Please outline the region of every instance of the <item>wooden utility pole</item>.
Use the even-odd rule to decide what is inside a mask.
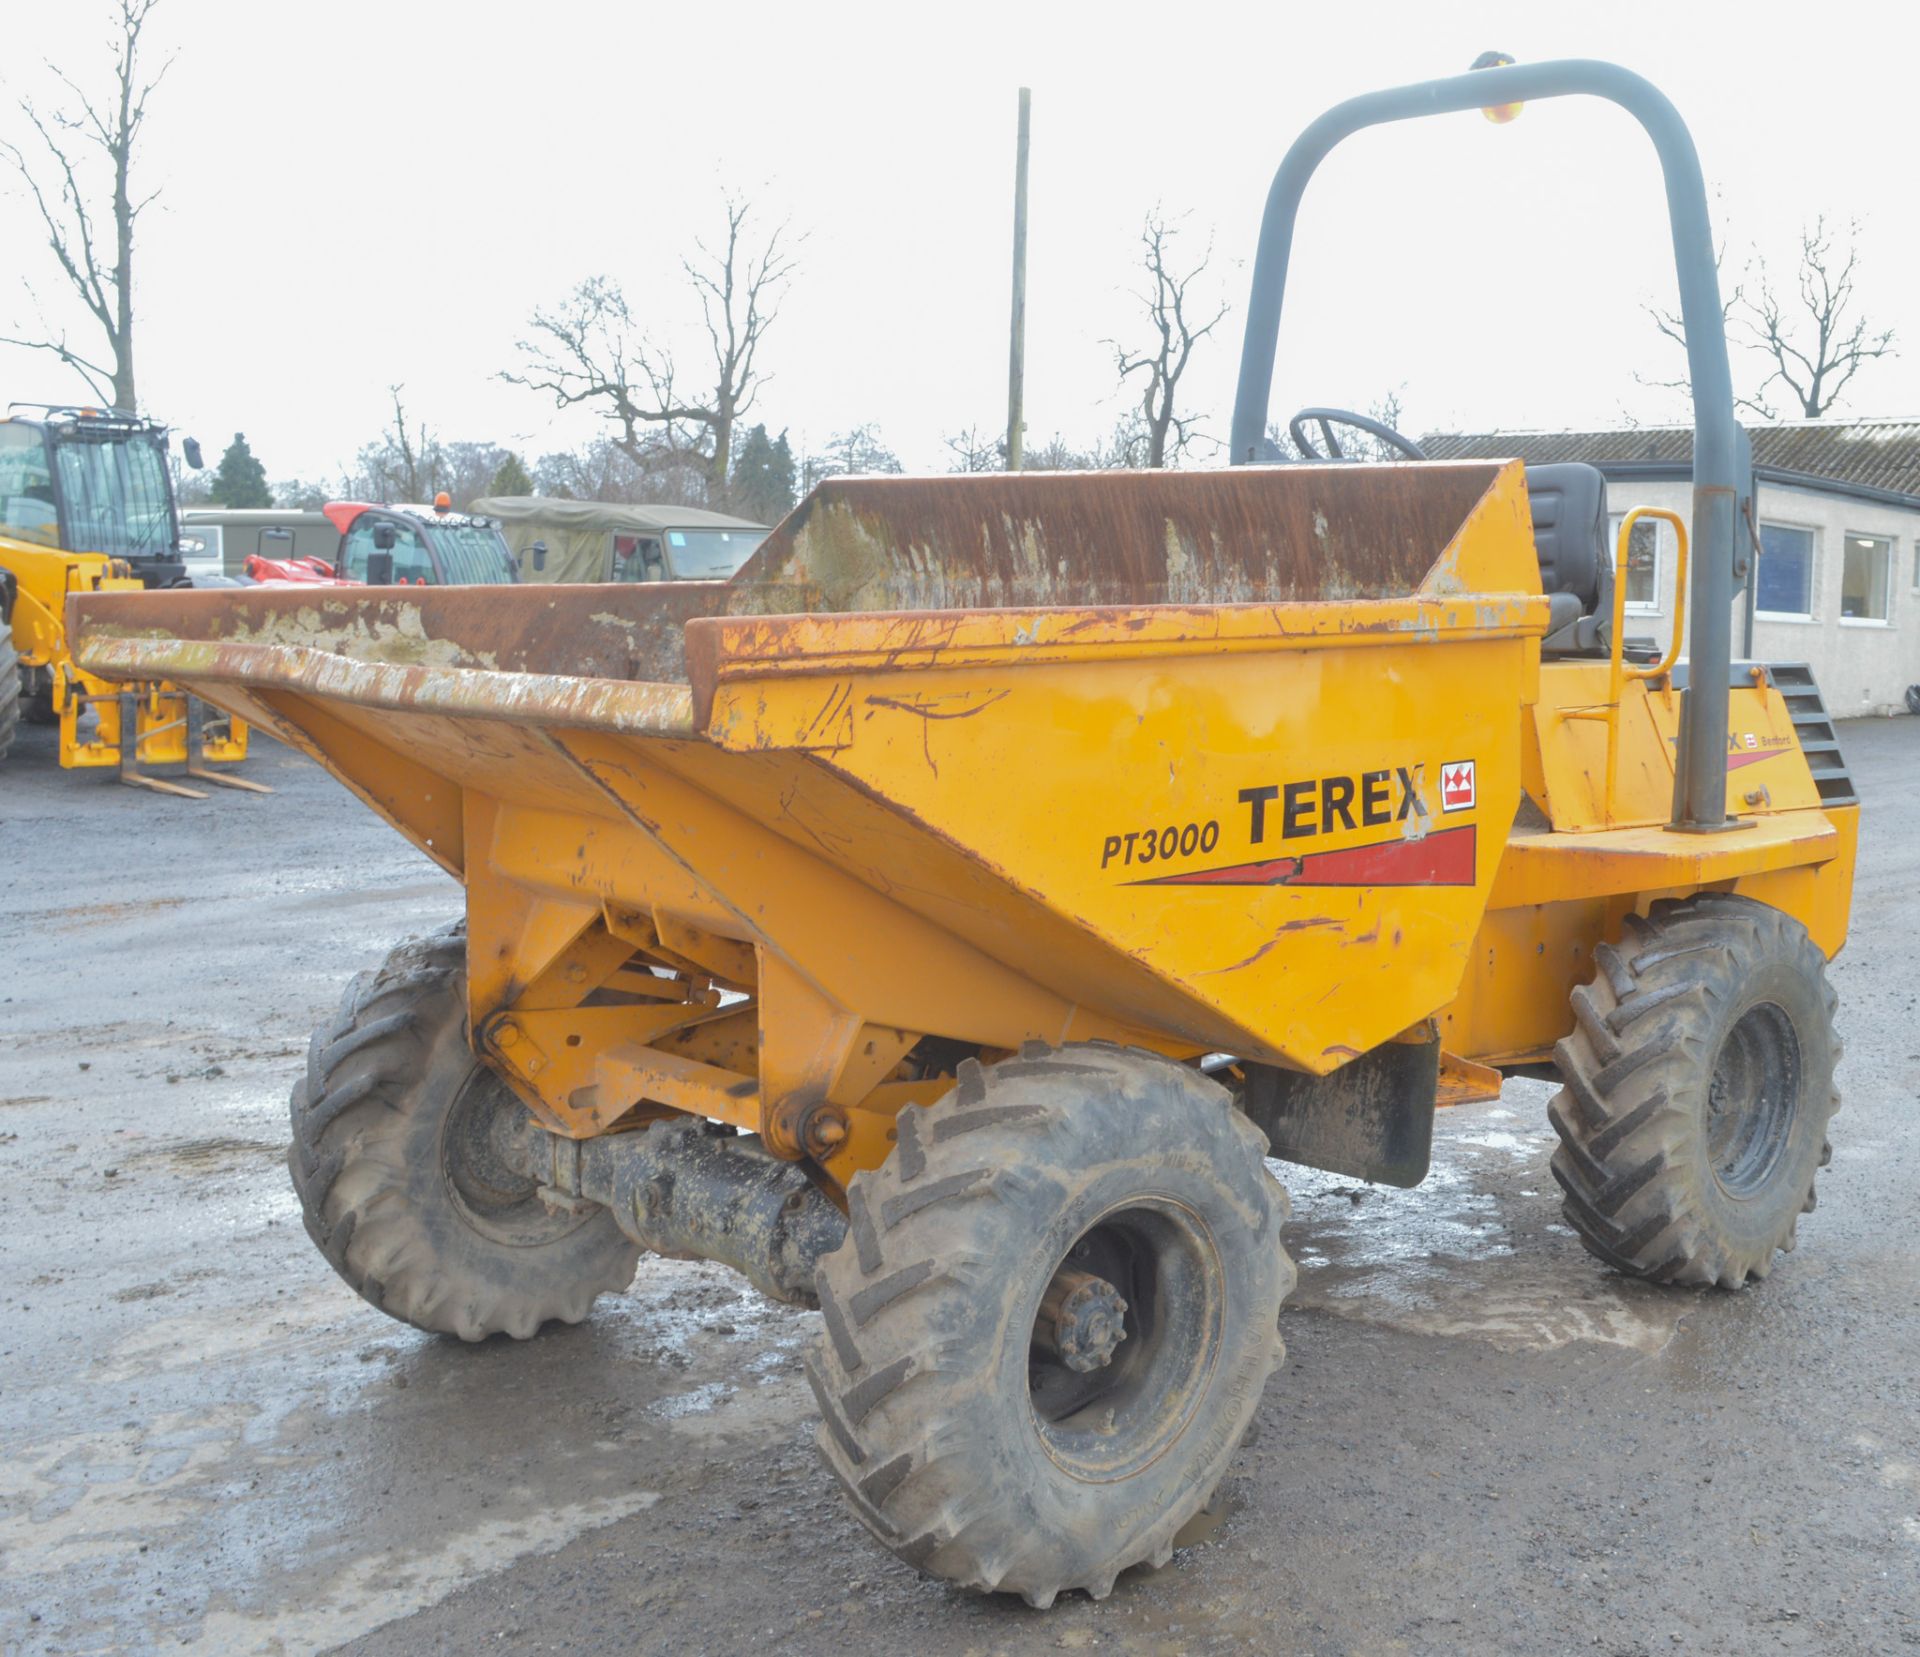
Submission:
[[[1014,221],[1009,398],[1007,433],[1007,470],[1022,470],[1024,418],[1024,357],[1030,117],[1030,89],[1022,87],[1019,92]]]

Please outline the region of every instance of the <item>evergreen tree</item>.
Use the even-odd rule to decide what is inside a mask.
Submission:
[[[769,524],[779,522],[795,504],[796,462],[784,430],[777,439],[770,439],[764,424],[755,424],[740,441],[731,476],[729,493],[732,508],[741,515]]]
[[[209,495],[212,504],[232,509],[267,508],[274,504],[263,465],[252,453],[242,433],[236,433],[233,442],[225,451],[219,464]]]
[[[512,497],[527,496],[534,494],[534,482],[518,456],[509,452],[494,473],[487,488],[487,495]]]

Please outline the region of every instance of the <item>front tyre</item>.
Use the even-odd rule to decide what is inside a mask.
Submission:
[[[1029,1051],[988,1068],[962,1062],[953,1091],[931,1106],[901,1111],[896,1148],[882,1167],[852,1180],[847,1241],[822,1261],[817,1281],[824,1325],[807,1365],[823,1417],[819,1446],[866,1526],[901,1559],[964,1587],[1017,1592],[1038,1607],[1073,1587],[1104,1598],[1122,1569],[1169,1558],[1175,1533],[1213,1495],[1283,1352],[1276,1319],[1295,1274],[1279,1240],[1287,1199],[1263,1166],[1264,1139],[1200,1072],[1147,1053],[1096,1045]]]
[[[1800,922],[1766,905],[1733,895],[1707,894],[1655,904],[1647,918],[1629,917],[1621,945],[1596,948],[1596,978],[1573,993],[1574,1029],[1555,1049],[1564,1085],[1548,1112],[1561,1142],[1551,1166],[1565,1194],[1562,1212],[1594,1255],[1623,1272],[1663,1282],[1733,1288],[1766,1275],[1777,1251],[1794,1247],[1798,1217],[1813,1207],[1816,1172],[1827,1161],[1826,1128],[1838,1102],[1832,1076],[1842,1048],[1831,1024],[1836,998],[1825,978],[1825,959]]]
[[[9,624],[0,619],[0,759],[4,759],[12,746],[22,717],[25,699],[23,674]]]
[[[500,1079],[474,1056],[467,1037],[464,927],[396,948],[379,970],[354,979],[335,1021],[314,1033],[306,1073],[292,1091],[289,1165],[309,1235],[342,1278],[374,1306],[415,1327],[476,1342],[498,1332],[526,1339],[548,1321],[580,1322],[599,1293],[623,1290],[634,1276],[639,1252],[602,1207],[580,1214],[550,1211],[503,1150],[503,1137],[524,1117],[525,1108]]]

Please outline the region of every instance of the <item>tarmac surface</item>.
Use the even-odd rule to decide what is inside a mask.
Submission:
[[[1848,1051],[1823,1201],[1769,1281],[1739,1294],[1660,1291],[1603,1273],[1559,1221],[1542,1084],[1511,1081],[1500,1104],[1445,1112],[1429,1184],[1408,1194],[1286,1168],[1301,1286],[1281,1320],[1290,1350],[1216,1505],[1166,1570],[1132,1572],[1102,1604],[1069,1595],[1047,1614],[928,1581],[870,1544],[816,1458],[800,1353],[814,1318],[764,1304],[718,1267],[653,1259],[584,1326],[470,1348],[391,1323],[337,1281],[304,1235],[284,1167],[287,1086],[348,976],[460,910],[457,887],[311,765],[263,740],[248,773],[278,792],[180,802],[57,771],[48,731],[28,729],[0,777],[0,1652],[912,1652],[918,1657],[1084,1649],[1129,1653],[1895,1653],[1920,1650],[1920,1042],[1913,943],[1920,930],[1920,723],[1900,718],[1844,730],[1866,805],[1853,941],[1833,968]]]

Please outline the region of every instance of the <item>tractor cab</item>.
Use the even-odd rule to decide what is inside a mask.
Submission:
[[[341,534],[335,568],[339,579],[361,584],[442,585],[508,584],[517,581],[515,563],[496,519],[452,510],[449,497],[442,492],[432,505],[379,505],[361,502],[329,502],[323,510]]]
[[[0,424],[0,537],[32,547],[101,556],[121,562],[147,588],[184,585],[187,575],[179,544],[179,523],[167,460],[168,432],[158,423],[116,410],[14,403]]]

